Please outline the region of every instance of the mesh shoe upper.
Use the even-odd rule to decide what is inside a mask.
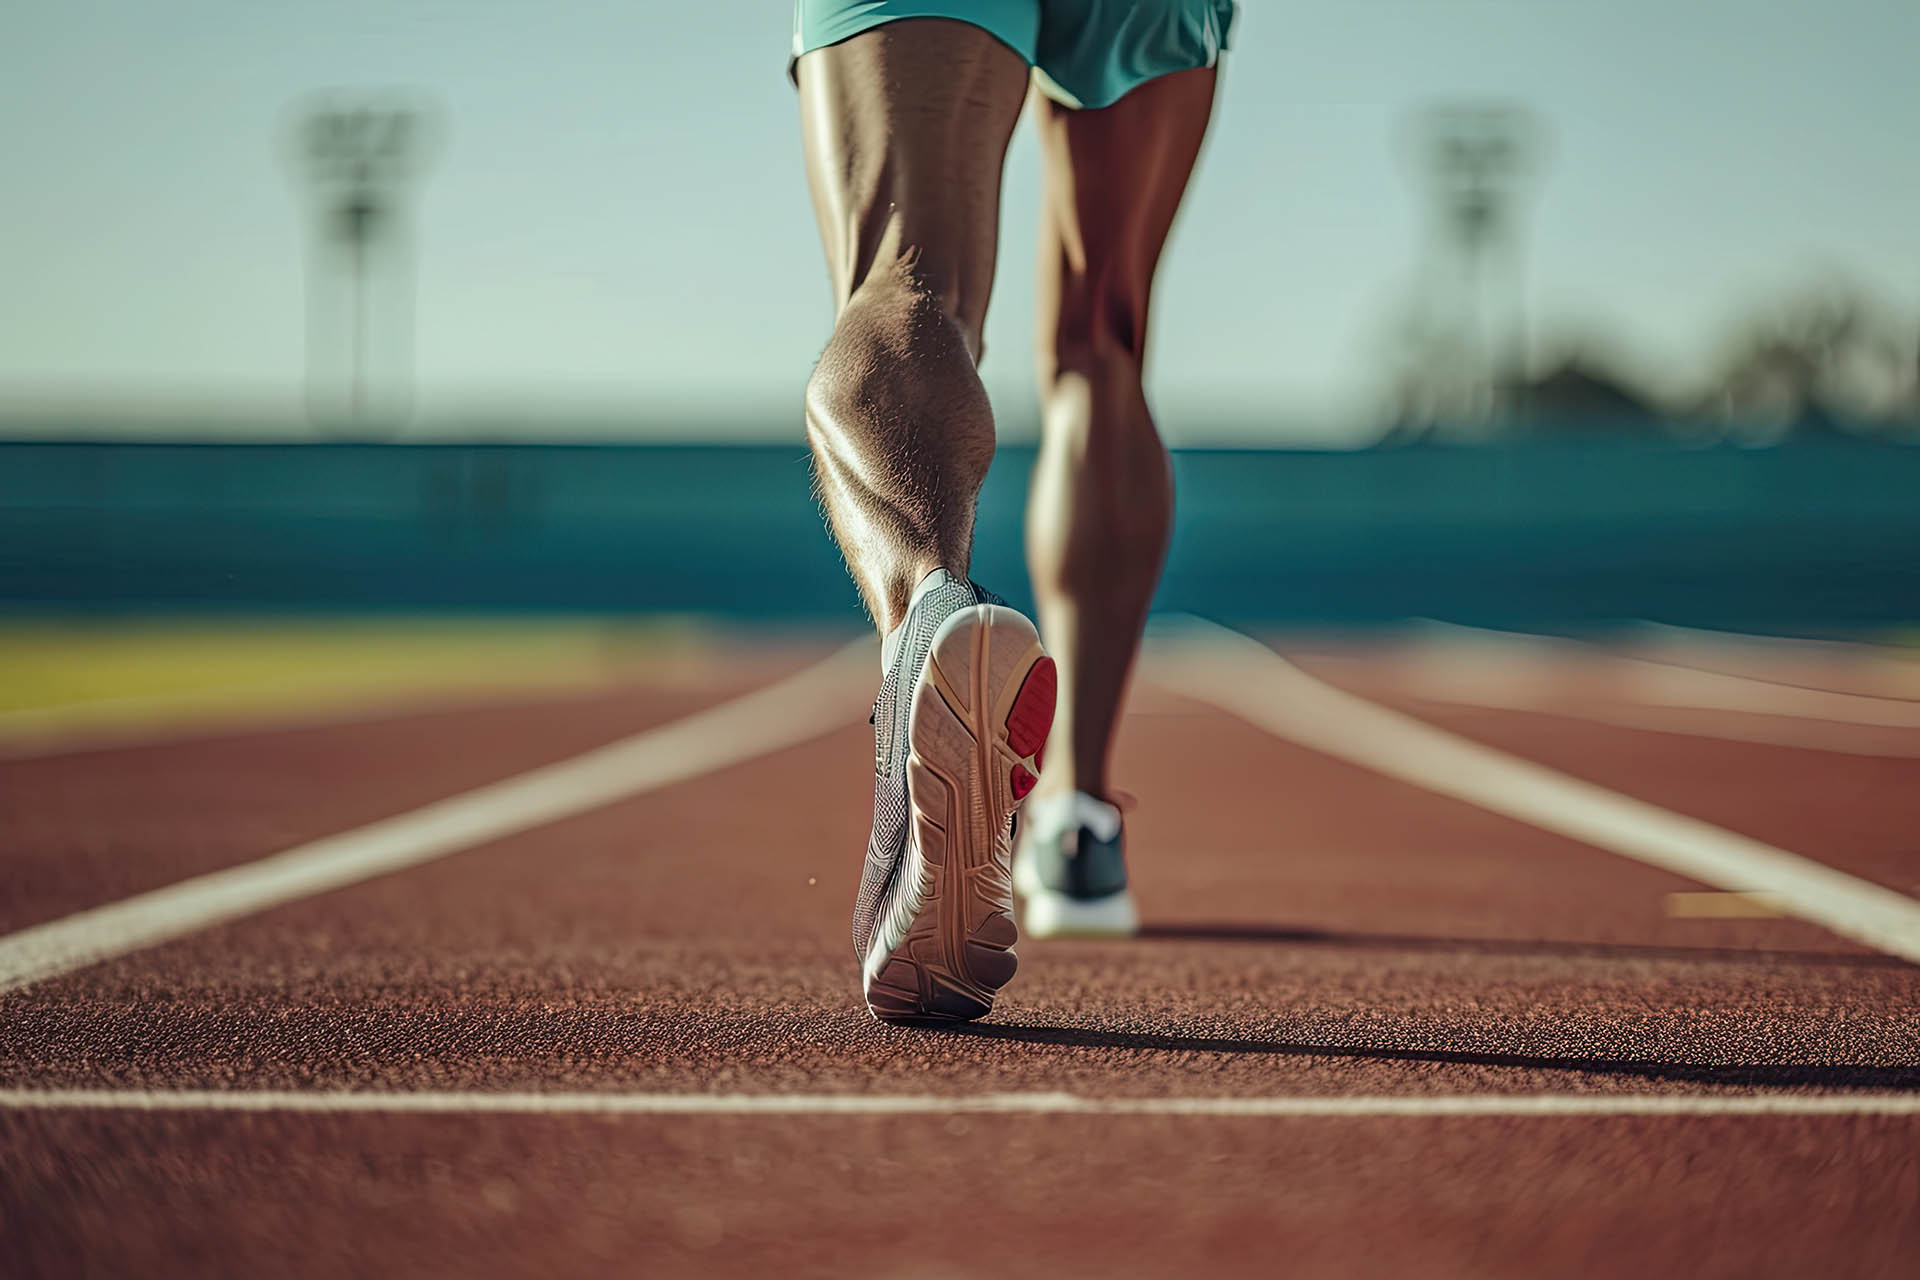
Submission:
[[[851,925],[856,958],[865,959],[879,913],[906,849],[911,825],[906,768],[913,695],[939,627],[958,610],[997,600],[968,582],[937,569],[943,581],[929,583],[919,594],[901,627],[896,648],[874,706],[875,754],[874,823]]]

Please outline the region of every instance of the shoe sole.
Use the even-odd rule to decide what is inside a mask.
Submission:
[[[1053,717],[1057,676],[1031,622],[1011,608],[984,604],[959,611],[940,626],[913,696],[907,766],[911,829],[898,880],[862,969],[868,1008],[878,1020],[895,1023],[945,1023],[979,1018],[991,1009],[995,993],[1011,979],[1016,969],[1009,820],[1033,786]]]
[[[1026,933],[1033,938],[1055,939],[1132,937],[1139,932],[1138,913],[1130,892],[1125,890],[1098,898],[1084,899],[1043,889],[1033,893],[1025,893],[1020,922]]]

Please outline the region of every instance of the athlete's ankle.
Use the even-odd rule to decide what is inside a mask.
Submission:
[[[1121,827],[1121,811],[1117,802],[1103,795],[1079,790],[1061,790],[1048,795],[1035,794],[1028,799],[1027,819],[1038,831],[1063,830],[1085,827],[1092,830],[1099,839],[1109,840],[1116,838]]]
[[[906,587],[904,602],[891,626],[881,625],[881,663],[883,672],[890,669],[904,635],[905,624],[922,598],[928,591],[949,581],[960,580],[965,576],[941,567],[932,567],[916,573],[914,581]]]
[[[1099,782],[1066,774],[1056,776],[1051,770],[1043,770],[1042,775],[1030,796],[1029,805],[1052,805],[1065,803],[1071,796],[1080,795],[1104,804],[1113,805],[1117,803],[1103,780]]]

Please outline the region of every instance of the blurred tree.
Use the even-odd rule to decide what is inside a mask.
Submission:
[[[1920,417],[1920,366],[1916,366],[1914,332],[1887,307],[1851,281],[1832,280],[1799,288],[1737,329],[1698,409],[1701,415],[1722,423],[1728,436],[1761,444],[1797,431],[1825,431],[1857,435],[1911,434]]]

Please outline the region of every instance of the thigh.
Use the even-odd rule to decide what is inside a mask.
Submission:
[[[807,172],[837,301],[841,307],[876,270],[911,269],[920,285],[938,293],[972,342],[976,356],[993,275],[1001,178],[1008,141],[1019,117],[1029,82],[1024,57],[981,27],[936,17],[893,21],[800,56],[797,66]]]
[[[1214,68],[1195,68],[1161,76],[1137,87],[1111,106],[1083,111],[1043,99],[1038,103],[1045,187],[1039,256],[1039,340],[1043,376],[1049,376],[1062,353],[1116,343],[1138,358],[1144,354],[1151,286],[1159,259],[1194,166],[1210,118],[1216,80]]]

